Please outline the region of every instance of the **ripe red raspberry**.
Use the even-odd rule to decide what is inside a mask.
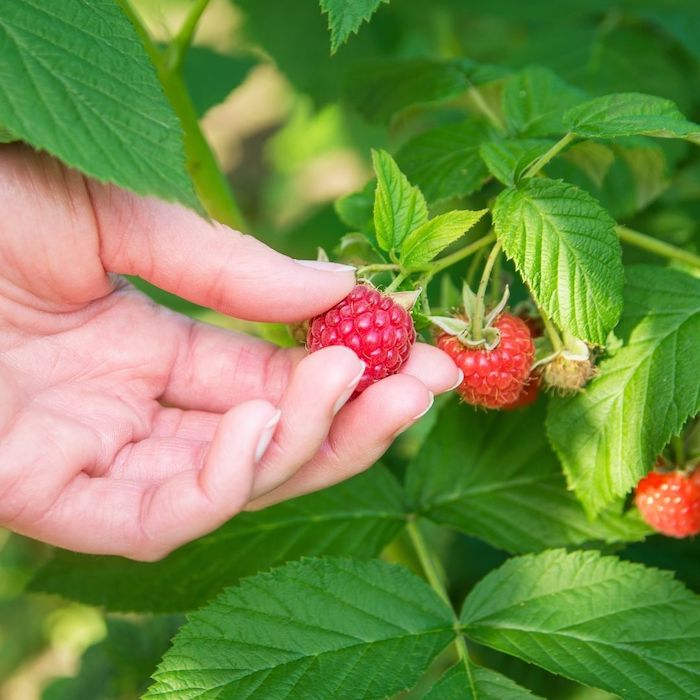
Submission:
[[[700,534],[700,468],[689,475],[681,471],[663,472],[652,471],[639,482],[636,489],[635,502],[646,521],[657,531],[670,537],[681,538]]]
[[[534,344],[528,327],[521,319],[504,312],[491,325],[501,333],[497,346],[490,350],[484,347],[467,347],[456,336],[445,333],[438,337],[438,346],[450,356],[464,374],[464,380],[456,390],[468,403],[489,408],[502,408],[517,400],[529,376],[534,356]]]
[[[331,309],[311,320],[307,337],[307,347],[312,352],[328,346],[343,345],[353,350],[367,366],[353,396],[356,396],[373,383],[398,372],[406,361],[416,336],[411,315],[390,297],[366,285],[357,285],[348,296]]]

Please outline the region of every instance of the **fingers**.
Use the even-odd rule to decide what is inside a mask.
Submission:
[[[439,394],[453,389],[463,382],[463,373],[457,367],[448,355],[441,350],[425,343],[416,343],[412,349],[408,360],[401,370],[401,374],[406,374],[414,377],[421,381],[433,394]]]
[[[370,387],[341,411],[334,422],[327,439],[315,457],[284,484],[265,495],[258,497],[248,505],[247,509],[256,510],[287,499],[292,498],[333,485],[362,471],[377,461],[386,450],[397,435],[411,425],[429,410],[434,397],[423,384],[413,377],[399,374],[388,378]]]
[[[175,359],[169,371],[167,383],[161,398],[166,403],[181,407],[222,413],[237,403],[255,398],[263,398],[277,404],[285,390],[295,366],[308,354],[303,348],[281,348],[262,340],[180,317],[175,317],[180,325],[179,334],[179,345]],[[174,317],[168,316],[165,322],[172,323]]]
[[[108,271],[137,275],[163,289],[202,305],[246,320],[289,322],[305,320],[331,307],[349,293],[355,282],[354,268],[344,265],[295,260],[276,252],[255,239],[216,223],[209,223],[184,207],[134,195],[113,186],[90,182],[89,186],[100,233],[102,262]]]
[[[304,464],[313,458],[326,439],[334,418],[350,397],[361,379],[365,366],[351,350],[343,347],[329,347],[309,355],[298,364],[291,377],[289,385],[280,403],[282,418],[274,439],[257,470],[253,492],[253,496],[268,492],[288,479]]]
[[[156,560],[175,548],[218,527],[242,509],[250,497],[256,466],[271,441],[280,413],[270,402],[252,401],[237,406],[222,417],[202,466],[185,463],[183,470],[159,484],[144,483],[134,479],[94,478],[81,474],[70,484],[38,525],[24,528],[26,534],[65,548],[91,553],[117,554],[140,560]],[[182,455],[186,462],[192,456]]]

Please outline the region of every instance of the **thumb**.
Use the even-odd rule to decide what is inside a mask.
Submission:
[[[150,198],[142,198],[110,185],[89,182],[100,238],[102,263],[108,271],[139,276],[160,288],[196,303],[245,320],[285,322],[301,321],[328,309],[349,293],[355,283],[354,268],[345,265],[312,261],[299,261],[276,252],[253,237],[242,234],[216,222],[208,222],[184,207]]]

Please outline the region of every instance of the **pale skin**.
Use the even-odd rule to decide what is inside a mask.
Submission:
[[[401,373],[375,384],[354,401],[346,401],[364,366],[351,350],[335,346],[309,355],[304,349],[281,349],[255,338],[206,325],[160,307],[121,278],[121,274],[136,275],[182,297],[237,318],[260,321],[295,322],[309,318],[339,302],[355,285],[354,271],[339,266],[311,267],[277,253],[251,237],[205,221],[182,207],[136,196],[117,188],[92,182],[47,156],[15,144],[0,148],[0,526],[54,545],[83,552],[119,555],[141,560],[157,560],[184,543],[213,530],[243,510],[257,509],[332,485],[374,464],[396,436],[429,409],[434,395],[459,384],[459,372],[445,353],[419,342]]]

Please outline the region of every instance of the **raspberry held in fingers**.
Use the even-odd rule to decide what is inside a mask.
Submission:
[[[366,365],[365,371],[353,394],[357,396],[373,383],[398,372],[407,360],[416,336],[411,314],[390,297],[367,285],[357,285],[347,297],[326,312],[317,316],[311,320],[307,337],[307,347],[311,352],[334,345],[342,345],[352,349]]]

